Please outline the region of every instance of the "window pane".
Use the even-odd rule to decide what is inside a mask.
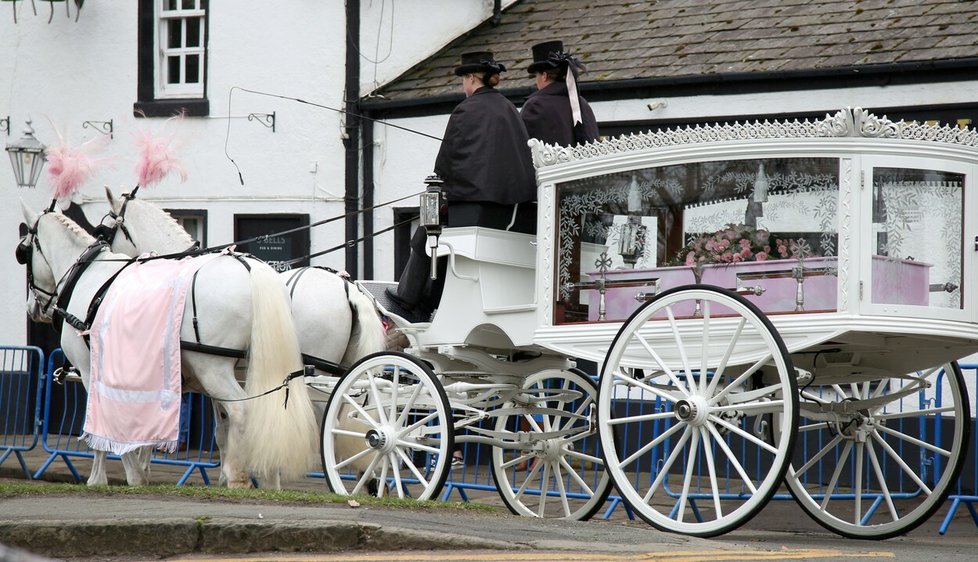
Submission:
[[[200,83],[199,74],[199,63],[200,57],[197,55],[186,55],[186,65],[185,72],[186,70],[185,81],[187,83]]]
[[[766,313],[837,311],[837,268],[839,161],[833,158],[768,158],[760,159],[686,163],[597,176],[558,185],[558,239],[554,322],[623,321],[652,295],[675,286],[699,282],[730,288],[760,287],[764,294],[749,298]]]
[[[182,36],[182,28],[183,24],[182,20],[171,20],[167,22],[167,44],[163,47],[170,49],[183,47]]]
[[[178,9],[179,4],[179,0],[167,0],[165,9],[168,10],[174,10]]]
[[[169,56],[167,59],[167,69],[166,84],[178,84],[181,82],[180,77],[180,56]]]
[[[182,5],[183,9],[191,10],[196,8],[196,0],[183,0]]]
[[[188,18],[186,21],[186,40],[185,47],[200,47],[201,33],[203,18]]]
[[[898,168],[875,168],[873,174],[873,225],[872,302],[883,304],[903,304],[950,308],[962,308],[962,233],[964,185],[964,175],[942,171]]]

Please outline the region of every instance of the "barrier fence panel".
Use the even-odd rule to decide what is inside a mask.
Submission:
[[[11,456],[16,458],[25,477],[30,479],[31,475],[22,453],[32,450],[38,444],[41,418],[44,355],[41,349],[34,347],[0,346],[0,466]]]
[[[82,480],[71,458],[94,458],[94,453],[80,438],[83,432],[87,394],[78,376],[70,376],[61,381],[57,381],[57,367],[65,361],[59,348],[48,358],[41,439],[44,450],[50,454],[33,477],[38,479],[58,459],[62,460],[77,482]],[[155,464],[185,467],[185,471],[175,484],[182,485],[197,471],[205,484],[211,483],[206,469],[218,468],[220,464],[216,442],[214,413],[209,399],[197,393],[185,393],[181,407],[181,442],[177,451],[169,453],[159,450],[154,451],[150,461]],[[108,455],[109,460],[119,460],[118,455]]]
[[[972,416],[970,429],[971,433],[967,460],[960,474],[957,486],[948,499],[952,503],[939,529],[941,536],[946,533],[959,507],[963,505],[967,508],[976,526],[978,526],[978,511],[974,505],[978,500],[978,448],[978,423],[976,423],[975,411],[978,406],[978,364],[960,364],[967,385],[971,402],[971,408]]]

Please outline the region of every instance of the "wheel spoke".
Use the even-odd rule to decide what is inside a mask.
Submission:
[[[673,403],[677,402],[680,398],[671,393],[659,389],[622,373],[617,372],[613,375],[615,381],[633,385],[656,396]]]
[[[684,423],[677,423],[648,443],[639,448],[638,450],[622,461],[619,466],[624,467],[629,465],[637,459],[670,437],[679,430],[688,427],[688,425]]]
[[[391,404],[388,419],[393,420],[397,420],[397,408],[399,393],[399,382],[401,367],[396,365],[393,370],[391,396]]]
[[[603,466],[603,461],[601,458],[578,451],[564,450],[564,456],[568,456],[590,462],[599,466]]]
[[[733,465],[735,470],[747,486],[752,495],[756,494],[757,490],[753,483],[752,479],[748,476],[744,468],[737,458],[729,448],[724,439],[712,425],[706,425],[714,440],[720,447],[726,456],[728,462]]]
[[[776,448],[737,426],[730,423],[712,414],[708,418],[715,423],[722,425],[731,431],[736,433],[747,440],[760,447],[774,454],[779,453]]]
[[[335,464],[335,468],[340,469],[344,468],[350,464],[355,462],[367,455],[376,451],[370,448],[366,448],[361,451],[357,453],[349,458]]]
[[[899,516],[893,503],[892,497],[887,486],[885,477],[882,471],[874,448],[871,441],[866,441],[866,447],[867,453],[871,462],[872,467],[880,487],[880,491],[887,505],[892,517],[893,521],[899,520]]]
[[[368,379],[370,394],[374,402],[377,406],[376,409],[380,424],[387,424],[387,416],[383,406],[383,401],[376,383],[377,377],[368,374]]]
[[[398,439],[396,443],[400,446],[418,450],[423,451],[434,454],[440,454],[441,450],[439,447],[435,447],[414,442],[402,439]]]
[[[709,441],[709,432],[701,426],[700,430],[710,481],[711,490],[717,519],[721,519],[723,515],[717,483],[717,478],[713,454]]]
[[[718,384],[723,377],[725,370],[736,344],[739,340],[744,327],[746,324],[746,318],[741,317],[737,327],[728,344],[724,354],[715,371],[714,376],[704,395],[709,396],[715,392]]]
[[[929,415],[941,413],[950,413],[955,412],[957,408],[954,406],[946,406],[948,407],[934,408],[923,410],[888,413],[878,414],[874,416],[877,419],[890,420],[914,417],[919,417],[922,415]]]
[[[776,413],[784,412],[785,400],[770,400],[751,403],[734,404],[723,406],[716,406],[711,409],[712,412],[737,411],[749,412],[753,414]]]
[[[703,325],[701,355],[700,374],[698,389],[701,393],[705,393],[708,383],[707,379],[710,336],[711,318],[711,302],[707,300],[703,304]]]
[[[932,490],[918,477],[916,473],[897,453],[890,444],[885,441],[878,433],[872,433],[873,437],[887,452],[893,460],[916,485],[928,496],[932,495]]]
[[[581,477],[578,473],[562,456],[559,461],[569,477],[582,489],[585,494],[593,496],[595,493],[585,481]]]
[[[864,443],[858,441],[855,446],[855,472],[854,476],[855,480],[855,505],[854,524],[859,525],[862,519],[862,511],[863,465]]]
[[[608,422],[611,425],[618,425],[628,423],[649,421],[675,418],[675,412],[662,412],[660,413],[644,414],[613,419]]]
[[[371,417],[364,408],[359,405],[349,394],[344,394],[342,397],[344,401],[351,405],[371,427],[373,429],[379,429],[380,427],[376,420]]]
[[[849,453],[852,449],[852,442],[847,440],[839,457],[841,462],[838,462],[831,478],[819,509],[824,512],[826,509],[835,492],[838,481],[843,469],[847,462]]]
[[[665,364],[665,363],[658,354],[641,334],[635,333],[635,338],[647,351],[673,384],[675,388],[679,390],[683,395],[683,396],[688,398],[690,394],[689,392],[679,380],[669,366]]]
[[[663,480],[668,473],[675,461],[681,453],[686,441],[690,439],[691,429],[688,424],[683,426],[685,430],[677,443],[661,467],[659,473],[651,485],[649,490],[643,499],[644,503],[649,503],[655,492],[661,484]],[[619,466],[624,466],[624,463],[619,463]]]
[[[360,493],[364,485],[370,480],[374,478],[374,471],[381,457],[379,454],[375,454],[373,458],[356,483],[350,494],[356,495]]]
[[[712,404],[715,404],[725,397],[732,390],[740,386],[750,378],[753,374],[767,363],[773,357],[772,354],[768,353],[754,364],[731,383],[725,387],[708,401]]]
[[[679,500],[679,508],[677,514],[677,521],[682,522],[689,495],[690,486],[693,474],[696,464],[696,459],[700,437],[699,428],[693,428],[690,439],[690,447],[689,454],[686,456],[687,464],[684,476],[682,491]]]
[[[686,350],[678,330],[678,325],[675,319],[671,305],[665,308],[676,347],[680,356],[681,365],[686,378],[686,385],[689,395],[693,392],[696,385],[692,370],[690,366]]]
[[[802,466],[795,471],[796,477],[799,477],[806,472],[812,467],[816,465],[820,459],[833,450],[838,443],[842,441],[843,437],[840,435],[835,435],[832,440]]]
[[[397,434],[399,438],[408,434],[419,428],[427,425],[427,423],[433,419],[437,419],[439,415],[437,411],[433,411],[411,425],[401,429]]]
[[[429,485],[429,481],[424,476],[415,465],[413,461],[408,458],[403,448],[399,448],[395,449],[397,453],[401,458],[404,465],[410,470],[413,475],[419,482],[422,486],[426,487]]]
[[[916,438],[910,436],[906,434],[885,426],[877,426],[879,430],[895,437],[936,453],[948,458],[951,458],[951,451],[946,450]]]
[[[403,408],[398,419],[396,420],[395,425],[400,426],[404,425],[406,418],[413,409],[414,405],[424,386],[419,382],[414,388]]]

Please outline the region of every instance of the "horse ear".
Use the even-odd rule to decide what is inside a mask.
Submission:
[[[31,225],[36,225],[38,215],[30,208],[27,205],[21,197],[20,201],[24,217],[26,224]]]

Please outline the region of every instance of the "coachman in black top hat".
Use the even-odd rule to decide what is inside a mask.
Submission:
[[[595,141],[598,137],[598,128],[594,114],[586,100],[579,95],[577,83],[580,73],[586,70],[578,58],[565,51],[561,40],[540,43],[532,47],[533,61],[526,70],[535,77],[538,90],[529,96],[521,111],[521,115],[530,137],[538,139],[546,143],[567,146]]]
[[[466,98],[456,107],[450,117],[434,166],[434,171],[443,181],[448,210],[447,227],[476,226],[508,230],[535,231],[535,212],[530,203],[536,200],[536,183],[528,143],[529,137],[517,108],[495,89],[506,66],[497,62],[489,50],[462,54],[459,66],[453,72],[460,77]],[[412,240],[412,252],[401,276],[397,291],[389,296],[405,309],[420,312],[420,318],[436,306],[440,297],[440,285],[429,283],[430,260],[425,249],[426,236],[420,228]]]

